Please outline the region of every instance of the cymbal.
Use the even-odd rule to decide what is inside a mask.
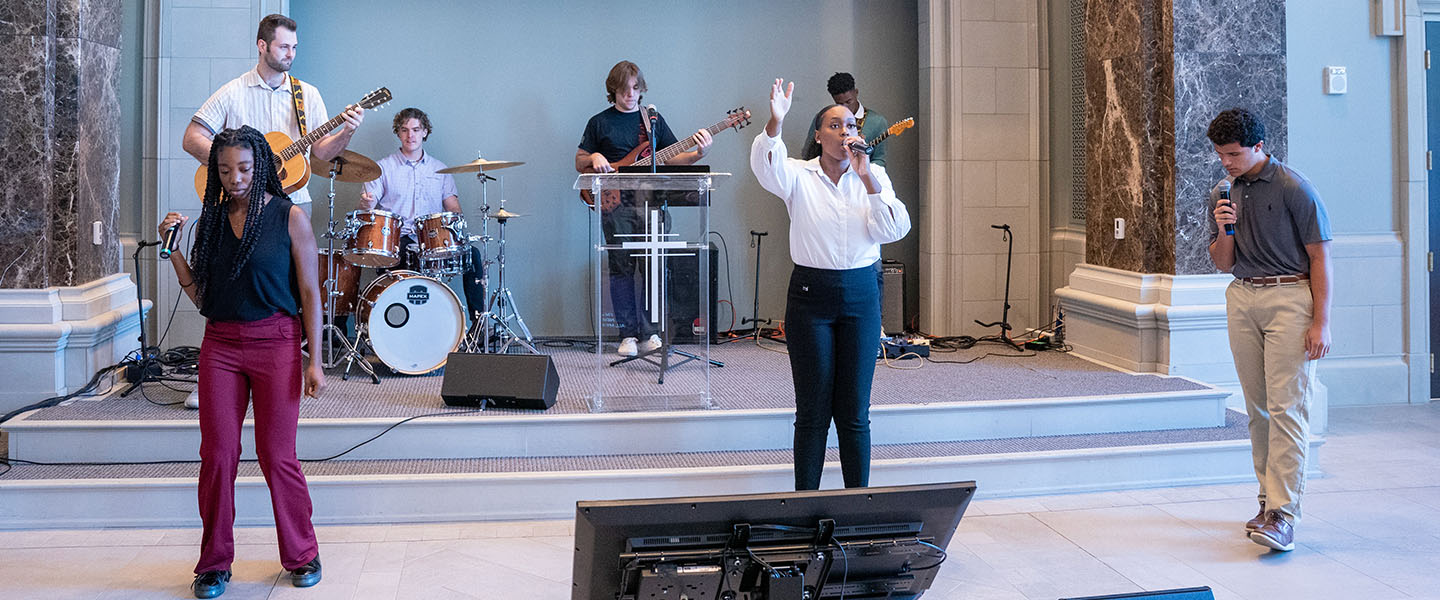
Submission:
[[[375,161],[354,151],[346,150],[339,156],[332,160],[339,164],[341,170],[335,181],[355,183],[363,183],[375,180],[381,175],[381,169]],[[329,178],[332,161],[323,161],[312,157],[311,166],[312,173],[320,177]]]
[[[487,217],[493,219],[501,220],[523,216],[522,214],[514,213],[503,208],[498,211],[488,214]]]
[[[477,158],[476,160],[460,165],[438,170],[437,173],[448,174],[474,172],[481,172],[495,170],[517,166],[525,164],[523,161],[497,161],[481,158]]]

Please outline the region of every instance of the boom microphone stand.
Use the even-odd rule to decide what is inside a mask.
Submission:
[[[1008,336],[1008,332],[1013,328],[1008,322],[1008,311],[1011,307],[1009,300],[1009,292],[1011,273],[1011,267],[1013,255],[1013,237],[1009,224],[991,225],[992,228],[1002,230],[1002,239],[1008,242],[1007,251],[1007,267],[1002,316],[1001,322],[985,323],[975,319],[975,323],[983,327],[1000,327],[1000,332],[995,336],[989,336],[990,338],[1002,342],[1018,351],[1024,352],[1022,348]]]
[[[165,376],[160,373],[159,356],[159,348],[151,348],[147,341],[141,287],[137,284],[136,289],[139,324],[140,359],[137,366],[139,374],[136,378],[126,389],[121,392],[120,397],[126,397],[146,383],[165,381],[188,383],[195,384],[195,380]],[[144,248],[163,245],[163,241],[148,242],[140,240],[132,256],[137,282],[141,277],[139,255]]]

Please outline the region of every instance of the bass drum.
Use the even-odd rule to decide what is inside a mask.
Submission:
[[[459,348],[464,332],[464,313],[457,295],[441,281],[407,270],[394,270],[378,276],[364,291],[358,303],[358,323],[362,326],[377,357],[395,372],[412,375],[428,373],[445,365],[449,353]]]

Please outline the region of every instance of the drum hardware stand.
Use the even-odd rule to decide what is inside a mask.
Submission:
[[[334,324],[337,300],[342,294],[336,289],[338,284],[334,251],[334,241],[337,235],[334,213],[334,182],[344,168],[339,160],[331,162],[328,195],[328,219],[327,230],[324,235],[327,239],[328,275],[322,291],[328,299],[324,318],[319,355],[323,367],[328,368],[336,367],[343,361],[346,367],[341,380],[347,380],[352,366],[358,364],[361,369],[369,375],[375,385],[380,383],[378,375],[358,351],[360,344],[360,323],[356,323],[356,340],[353,344],[339,327]],[[338,339],[344,349],[337,357],[332,349],[332,342]]]
[[[1020,352],[1024,352],[1023,348],[1009,337],[1009,331],[1013,328],[1008,322],[1008,311],[1011,307],[1009,300],[1009,292],[1013,251],[1013,237],[1009,224],[991,225],[992,228],[1002,230],[1002,238],[1008,242],[1007,253],[1007,266],[1006,279],[1001,322],[985,323],[978,320],[973,321],[982,327],[1000,327],[1000,332],[994,336],[988,336],[984,338],[1001,342]]]
[[[518,344],[531,354],[541,354],[533,345],[533,337],[519,312],[512,294],[504,282],[505,260],[505,230],[509,217],[504,209],[503,179],[499,209],[495,218],[499,225],[499,232],[495,240],[499,246],[494,263],[498,266],[496,288],[485,302],[485,310],[474,317],[465,344],[471,351],[483,353],[507,353],[511,344]],[[497,179],[479,170],[477,176],[482,186],[482,230],[481,241],[487,251],[482,253],[482,287],[489,288],[488,274],[488,243],[491,239],[488,232],[488,223],[490,218],[486,183]],[[491,341],[497,336],[496,344],[492,351]],[[515,327],[510,326],[513,319]],[[517,336],[516,327],[521,335]]]
[[[760,283],[761,249],[763,237],[768,235],[768,232],[751,230],[749,234],[753,237],[751,246],[756,249],[756,262],[754,274],[754,280],[752,304],[752,317],[742,318],[741,325],[752,323],[756,324],[751,334],[740,337],[727,339],[721,342],[721,344],[744,340],[753,340],[758,344],[763,332],[762,325],[773,325],[774,319],[770,318],[760,319],[758,307],[758,296]],[[767,337],[767,339],[781,343],[787,343],[783,338],[777,338]]]

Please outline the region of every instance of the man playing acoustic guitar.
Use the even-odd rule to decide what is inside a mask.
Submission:
[[[633,150],[643,145],[649,147],[649,135],[656,136],[657,148],[666,148],[677,141],[663,117],[658,117],[652,133],[639,104],[647,88],[644,78],[637,65],[629,61],[621,61],[612,67],[606,79],[607,100],[613,105],[589,119],[575,155],[575,169],[581,173],[608,173]],[[609,252],[609,281],[612,306],[622,339],[617,351],[620,355],[629,356],[658,349],[662,343],[637,301],[636,288],[637,262],[626,251]],[[631,193],[621,194],[619,206],[603,206],[602,226],[606,245],[628,241],[624,235],[644,233],[645,220],[642,205]],[[681,153],[665,162],[672,165],[693,164],[706,155],[713,140],[709,130],[701,129],[692,137],[697,149]],[[649,336],[642,345],[637,342],[641,336]]]
[[[225,84],[210,96],[187,125],[182,142],[183,149],[203,164],[208,163],[212,139],[217,131],[247,125],[262,132],[282,132],[292,140],[301,139],[301,123],[297,108],[303,109],[305,123],[312,125],[324,124],[329,118],[323,99],[316,88],[288,75],[298,48],[297,25],[292,19],[278,14],[271,14],[262,19],[258,27],[256,45],[259,57],[256,67]],[[342,152],[363,120],[364,107],[352,106],[344,112],[344,126],[314,142],[310,149],[314,157],[328,162]],[[310,213],[311,196],[303,186],[288,193],[292,202]],[[301,91],[300,103],[293,96],[292,86]]]

